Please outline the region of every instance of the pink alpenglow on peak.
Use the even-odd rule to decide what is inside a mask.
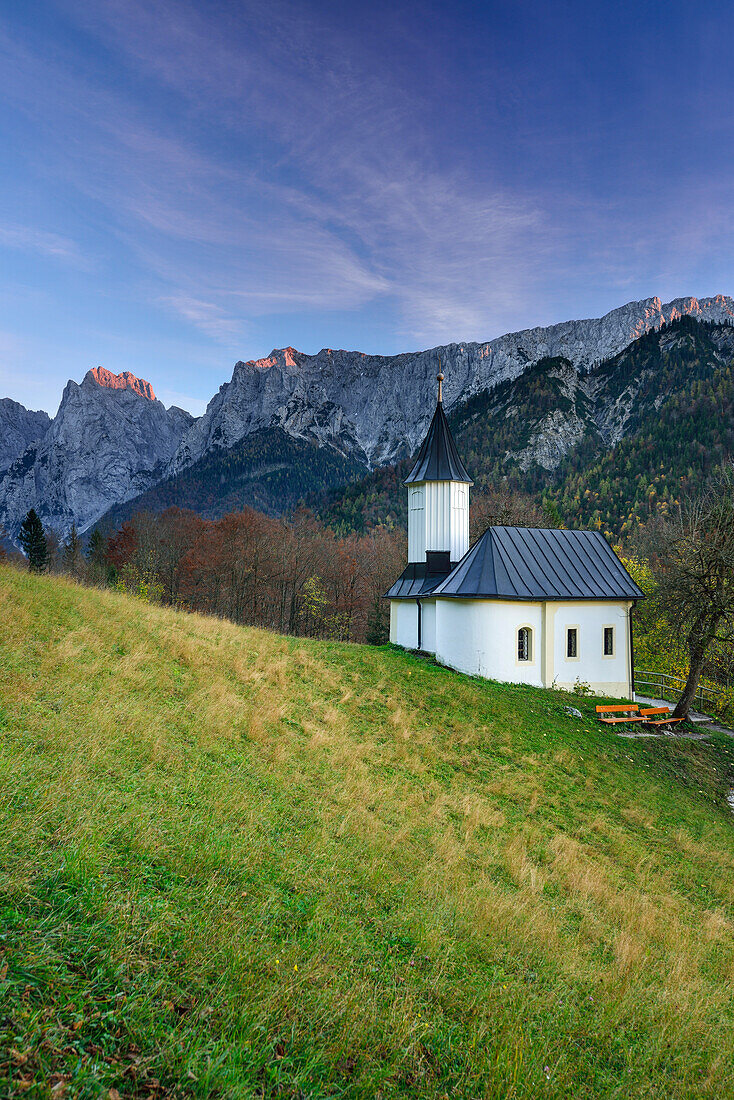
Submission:
[[[282,365],[292,368],[297,368],[300,364],[300,360],[306,358],[303,353],[299,352],[294,348],[290,346],[282,349],[273,349],[269,356],[260,359],[248,361],[248,365],[252,365],[261,370],[267,370],[278,365]]]
[[[295,367],[298,365],[296,357],[299,354],[295,348],[288,346],[283,351],[285,362],[288,367]]]
[[[141,396],[151,401],[157,400],[149,382],[136,376],[127,370],[117,375],[103,367],[97,367],[89,370],[88,375],[102,387],[119,390],[132,389]]]

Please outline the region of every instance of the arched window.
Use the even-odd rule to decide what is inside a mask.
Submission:
[[[524,662],[528,662],[532,661],[532,629],[528,627],[521,627],[517,633],[517,655],[518,661]]]
[[[410,510],[421,510],[423,507],[423,491],[420,489],[412,489],[410,496]]]

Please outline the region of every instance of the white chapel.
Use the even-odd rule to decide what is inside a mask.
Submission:
[[[386,594],[390,601],[390,641],[402,647],[433,653],[439,662],[462,672],[508,682],[572,689],[576,682],[589,685],[596,694],[632,699],[633,680],[632,608],[643,595],[600,532],[493,526],[469,548],[469,489],[473,483],[460,458],[442,406],[442,375],[438,374],[438,402],[430,427],[405,483],[408,493],[408,566]]]

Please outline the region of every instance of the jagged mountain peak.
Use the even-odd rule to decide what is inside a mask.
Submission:
[[[91,380],[103,388],[115,390],[132,390],[141,396],[151,401],[157,400],[155,394],[149,382],[136,376],[129,371],[125,371],[116,374],[105,368],[98,366],[87,371],[84,381]]]
[[[269,355],[256,359],[238,362],[235,366],[235,371],[267,371],[276,367],[296,369],[311,357],[291,346],[283,348],[274,348]]]
[[[635,340],[652,329],[657,329],[684,316],[690,316],[700,320],[713,321],[726,324],[734,324],[734,298],[723,294],[718,294],[703,298],[691,297],[675,299],[664,305],[658,296],[645,300],[641,303],[631,303],[620,309],[627,310],[641,304],[644,308],[642,317],[638,319],[631,332],[631,340]]]
[[[114,504],[134,497],[162,479],[181,439],[194,420],[189,413],[174,406],[167,409],[157,400],[150,384],[127,371],[118,376],[101,368],[88,371],[80,385],[71,379],[66,385],[56,417],[39,440],[26,448],[0,475],[0,523],[15,539],[24,516],[32,506],[44,522],[63,537],[74,523],[81,532],[88,528]]]

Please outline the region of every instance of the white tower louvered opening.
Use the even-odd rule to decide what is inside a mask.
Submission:
[[[465,483],[449,480],[422,482],[408,486],[408,561],[412,563],[425,562],[427,551],[449,552],[451,562],[458,562],[469,549],[469,486]]]

